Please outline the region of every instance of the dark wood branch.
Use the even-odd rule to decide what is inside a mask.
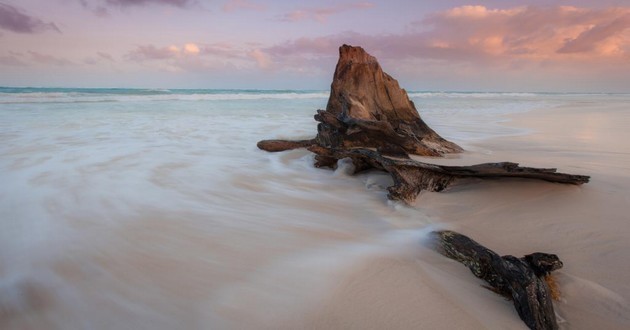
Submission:
[[[356,165],[360,164],[359,168],[365,168],[364,164],[370,164],[371,167],[389,172],[394,180],[394,185],[388,188],[389,193],[388,198],[395,200],[401,200],[409,203],[413,202],[419,193],[424,190],[431,191],[443,191],[457,179],[466,178],[522,178],[543,180],[553,182],[579,185],[590,181],[588,176],[559,173],[554,168],[541,168],[521,167],[516,163],[507,162],[491,163],[486,163],[468,166],[448,166],[425,163],[409,159],[387,157],[374,150],[362,148],[348,149],[334,149],[313,145],[308,150],[329,160],[326,164],[334,164],[331,159],[351,158]]]
[[[558,329],[552,302],[550,290],[543,277],[554,270],[560,269],[563,265],[556,255],[537,252],[518,259],[512,255],[501,256],[464,235],[451,231],[437,231],[431,233],[435,249],[440,253],[467,266],[475,276],[485,281],[498,293],[511,298],[520,317],[530,329]]]
[[[310,146],[316,144],[315,139],[308,140],[299,140],[295,141],[287,140],[263,140],[258,142],[257,145],[258,148],[269,152],[277,152],[284,151],[301,148],[306,148]]]

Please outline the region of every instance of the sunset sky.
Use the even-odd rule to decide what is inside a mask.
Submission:
[[[366,1],[156,0],[0,0],[0,86],[93,87],[309,89],[325,89],[329,87],[340,45],[344,43],[362,46],[379,60],[385,71],[396,77],[407,90],[609,92],[630,92],[630,0],[518,1],[508,0],[472,1],[456,0],[424,1],[406,0]]]

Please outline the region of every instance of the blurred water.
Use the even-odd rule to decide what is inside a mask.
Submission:
[[[392,183],[386,175],[375,172],[349,178],[341,167],[337,172],[312,167],[312,155],[302,150],[273,154],[257,150],[256,141],[268,138],[308,138],[316,133],[315,110],[326,106],[327,93],[291,91],[232,91],[24,90],[0,89],[0,311],[0,326],[14,329],[31,328],[64,329],[94,328],[143,329],[230,327],[231,322],[247,316],[237,312],[264,304],[270,313],[291,307],[299,314],[306,297],[322,294],[339,271],[363,255],[403,248],[420,238],[424,228],[434,222],[420,209],[387,202],[385,187]],[[502,125],[506,114],[562,104],[580,97],[571,95],[410,93],[425,120],[441,135],[458,143],[503,135],[524,134],[521,130]],[[389,236],[402,228],[406,238],[393,245]]]

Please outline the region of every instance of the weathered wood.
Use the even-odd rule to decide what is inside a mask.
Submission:
[[[312,145],[316,143],[314,139],[308,140],[299,140],[295,141],[287,140],[263,140],[258,142],[257,145],[258,148],[269,152],[277,152],[284,151],[301,148],[305,148]]]
[[[299,148],[306,148],[315,154],[315,167],[335,167],[339,159],[351,158],[355,173],[369,169],[384,170],[392,176],[394,183],[389,189],[388,198],[412,203],[421,191],[441,191],[460,178],[523,178],[578,185],[590,181],[588,176],[558,173],[555,168],[539,168],[523,167],[511,162],[487,163],[468,166],[448,166],[425,163],[410,159],[409,154],[425,156],[441,156],[447,153],[461,152],[462,148],[438,135],[421,118],[405,90],[400,88],[397,81],[382,71],[376,59],[365,52],[362,48],[343,45],[339,50],[340,56],[336,67],[326,110],[318,110],[314,117],[317,122],[317,135],[314,139],[297,141],[267,140],[258,143],[258,148],[269,151],[281,151]],[[511,298],[521,319],[532,329],[557,329],[550,290],[544,280],[550,272],[563,266],[555,254],[535,253],[519,258],[512,256],[501,256],[463,235],[449,231],[440,231],[433,234],[439,252],[466,265],[475,275],[489,283],[493,291]]]
[[[400,88],[398,82],[382,70],[377,60],[359,47],[344,45],[339,48],[339,59],[334,73],[330,96],[325,110],[319,110],[315,118],[320,123],[317,128],[318,132],[316,139],[319,145],[332,148],[351,148],[355,147],[401,149],[408,153],[429,156],[440,156],[447,153],[462,152],[462,148],[455,144],[442,138],[424,122],[404,89]]]
[[[497,293],[510,297],[520,317],[530,329],[557,329],[558,327],[555,316],[550,290],[545,281],[544,277],[552,271],[559,269],[564,265],[556,255],[537,252],[520,258],[509,255],[501,256],[464,235],[451,231],[436,231],[431,233],[435,249],[440,253],[467,266],[475,276],[487,282]]]
[[[442,191],[458,179],[467,178],[480,178],[484,179],[512,177],[543,180],[551,182],[580,185],[589,181],[588,176],[559,173],[554,168],[542,168],[520,167],[518,163],[505,162],[480,164],[468,166],[448,166],[425,163],[410,159],[395,158],[382,155],[378,151],[362,148],[357,148],[348,150],[325,148],[314,144],[306,149],[329,161],[321,166],[332,166],[336,164],[332,160],[336,159],[351,158],[356,168],[363,170],[371,167],[389,172],[394,181],[394,185],[388,188],[388,197],[393,200],[399,200],[409,203],[413,202],[421,191]]]
[[[274,152],[302,148],[306,148],[315,153],[315,167],[335,167],[338,159],[351,157],[356,171],[375,168],[390,172],[395,184],[388,188],[390,199],[411,203],[422,190],[442,191],[459,178],[475,177],[480,178],[498,178],[513,177],[544,180],[559,183],[580,184],[588,182],[589,177],[585,176],[556,173],[556,169],[521,167],[512,162],[490,163],[467,166],[444,166],[419,162],[409,159],[409,153],[424,156],[441,156],[446,153],[461,152],[461,148],[455,144],[442,138],[423,121],[405,90],[400,88],[397,81],[383,71],[375,58],[366,53],[362,48],[343,45],[339,51],[340,56],[336,67],[326,110],[318,110],[314,117],[318,124],[315,139],[297,141],[277,140],[265,140],[258,143],[260,149]]]

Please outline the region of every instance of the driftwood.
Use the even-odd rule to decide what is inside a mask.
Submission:
[[[465,178],[523,178],[578,185],[590,181],[588,176],[559,173],[554,168],[539,168],[523,167],[511,162],[488,163],[468,166],[448,166],[425,163],[410,159],[409,154],[438,157],[448,153],[462,152],[462,148],[438,135],[421,118],[405,90],[400,88],[396,80],[384,73],[375,58],[366,53],[362,48],[343,45],[340,49],[340,56],[336,67],[326,110],[318,110],[314,117],[318,124],[316,137],[309,140],[292,141],[280,140],[265,140],[258,143],[260,149],[273,152],[302,148],[306,148],[315,154],[315,166],[335,168],[339,159],[351,158],[355,173],[369,169],[385,170],[393,177],[394,185],[388,188],[388,198],[411,203],[422,190],[442,191],[458,179]],[[549,288],[543,279],[549,272],[561,268],[562,264],[556,255],[541,253],[534,253],[521,258],[510,256],[500,256],[463,235],[449,231],[433,232],[437,250],[444,255],[463,263],[478,277],[486,281],[495,291],[512,299],[521,319],[532,329],[557,329]]]
[[[418,194],[423,190],[440,192],[459,179],[464,178],[505,178],[505,177],[535,179],[561,183],[580,184],[588,182],[590,177],[586,176],[558,173],[554,168],[541,168],[521,167],[516,163],[505,162],[480,164],[469,166],[450,166],[430,164],[408,159],[395,158],[384,156],[377,151],[360,148],[347,150],[326,148],[315,145],[306,148],[317,155],[318,159],[315,166],[319,167],[326,166],[336,166],[336,159],[350,158],[355,166],[354,173],[373,168],[389,172],[394,181],[394,185],[388,188],[388,199],[399,200],[409,203],[413,202]]]
[[[376,59],[359,47],[344,45],[339,50],[340,56],[335,71],[326,110],[318,110],[315,118],[319,123],[317,129],[316,144],[324,147],[346,149],[358,147],[403,151],[407,153],[428,156],[438,156],[448,153],[461,152],[462,148],[442,138],[427,125],[420,117],[413,102],[409,99],[405,90],[400,88],[397,81],[383,71]],[[269,151],[282,151],[280,141],[274,139],[274,143],[258,144],[261,149]],[[285,150],[294,149],[295,145],[287,144]]]
[[[289,150],[301,148],[306,148],[316,143],[314,138],[310,140],[299,140],[295,141],[283,140],[265,140],[257,142],[257,147],[260,149],[271,152],[276,152]]]
[[[335,167],[338,160],[348,157],[352,159],[356,172],[371,168],[388,171],[394,179],[394,186],[388,188],[390,199],[411,203],[422,190],[442,191],[458,178],[474,177],[481,178],[495,178],[514,177],[543,180],[560,183],[579,184],[588,182],[589,177],[559,173],[554,169],[520,167],[514,163],[506,162],[481,164],[469,166],[444,166],[412,161],[407,155],[436,156],[463,151],[461,147],[439,136],[421,118],[405,90],[400,88],[397,81],[383,71],[375,58],[366,53],[362,48],[343,45],[340,49],[340,56],[336,68],[326,110],[318,110],[314,117],[318,122],[317,135],[314,139],[297,141],[277,140],[264,140],[257,143],[260,149],[273,152],[302,148],[306,148],[316,154],[315,167]]]
[[[460,262],[469,268],[475,276],[485,281],[498,293],[511,298],[520,317],[530,329],[558,329],[550,290],[544,279],[551,272],[561,268],[563,264],[556,255],[537,252],[518,258],[510,255],[500,256],[466,236],[452,231],[438,231],[431,233],[437,251],[447,257]]]
[[[318,111],[315,119],[320,122],[318,126],[317,143],[321,146],[346,149],[355,147],[397,149],[403,150],[407,153],[428,156],[439,156],[446,153],[461,152],[462,148],[455,144],[442,138],[424,122],[404,89],[401,89],[397,81],[383,71],[376,59],[361,48],[344,45],[339,50],[340,56],[334,73],[330,96],[325,111]]]

